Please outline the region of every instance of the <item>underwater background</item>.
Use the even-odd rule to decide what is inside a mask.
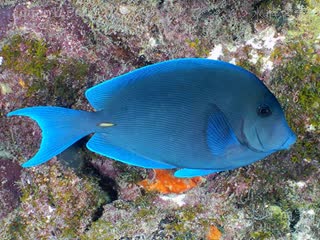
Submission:
[[[292,239],[303,240],[320,239],[320,33],[320,0],[250,0],[246,1],[224,0],[181,0],[111,1],[101,0],[39,1],[1,0],[0,5],[0,239],[163,239]],[[202,177],[187,179],[173,178],[172,172],[163,170],[148,170],[123,164],[90,152],[85,147],[87,137],[44,165],[24,170],[19,166],[37,152],[41,139],[41,131],[35,122],[26,118],[7,118],[6,114],[14,109],[37,105],[52,105],[92,111],[84,95],[85,90],[103,81],[143,66],[162,61],[183,57],[196,57],[218,59],[236,64],[255,73],[277,97],[284,109],[290,126],[297,135],[297,142],[290,150],[277,153],[263,160],[242,168]]]

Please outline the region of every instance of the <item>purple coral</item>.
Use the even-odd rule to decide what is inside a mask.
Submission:
[[[13,162],[9,159],[4,158],[0,158],[0,219],[4,218],[7,214],[14,210],[18,205],[19,201],[20,193],[17,183],[20,179],[21,175],[21,169],[22,169],[18,163],[14,162]]]
[[[13,20],[13,7],[7,7],[3,8],[0,8],[0,39],[1,39],[6,35],[8,30],[9,30],[9,25]]]

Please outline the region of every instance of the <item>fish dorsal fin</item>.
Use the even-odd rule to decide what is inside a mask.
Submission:
[[[126,86],[130,83],[130,79],[125,77],[127,74],[120,76],[107,81],[105,81],[97,85],[86,90],[85,95],[92,107],[93,107],[98,111],[102,110],[105,108],[106,104],[111,97],[113,96],[114,92]]]
[[[157,63],[140,68],[119,76],[103,82],[99,84],[88,89],[85,93],[86,97],[91,105],[98,111],[104,109],[109,99],[113,97],[115,93],[124,88],[125,88],[139,80],[145,79],[152,80],[155,75],[166,72],[171,71],[190,69],[199,69],[200,66],[205,66],[209,68],[224,68],[227,70],[234,70],[241,71],[247,74],[252,74],[245,70],[241,68],[225,62],[208,59],[194,58],[184,58],[180,59],[175,59]]]
[[[174,175],[175,177],[182,178],[187,178],[201,176],[207,175],[213,173],[219,172],[219,170],[209,169],[191,169],[183,168],[185,169],[180,169],[175,172]]]
[[[228,146],[234,144],[239,144],[239,143],[228,121],[228,120],[224,114],[216,105],[212,104],[211,106],[210,104],[210,113],[208,121],[207,132],[207,143],[211,151],[214,155],[219,155],[223,154]]]
[[[143,157],[129,151],[116,146],[108,142],[107,134],[103,133],[95,133],[92,137],[87,144],[87,148],[92,151],[104,156],[117,160],[121,162],[135,166],[146,168],[159,169],[170,169],[175,168],[174,166],[164,163],[157,162]]]
[[[159,63],[143,67],[113,78],[90,88],[85,92],[86,97],[91,105],[98,111],[103,110],[106,106],[107,102],[114,96],[114,94],[122,89],[127,87],[138,80],[147,78],[152,75],[156,74],[157,72],[162,71],[167,68],[171,66],[165,62]],[[173,60],[167,62],[175,62]]]

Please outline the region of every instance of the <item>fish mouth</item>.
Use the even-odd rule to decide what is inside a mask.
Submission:
[[[267,149],[264,144],[263,144],[258,132],[257,128],[255,126],[255,132],[259,143],[261,147],[264,151],[259,151],[262,152],[273,152],[277,151],[281,149],[285,149],[287,148],[282,148],[282,146],[286,146],[285,145],[288,141],[290,137],[290,135],[279,148],[273,149]]]
[[[257,137],[259,143],[262,148],[262,149],[267,150],[264,152],[272,152],[280,150],[288,149],[291,145],[295,143],[296,139],[296,138],[295,134],[293,134],[289,135],[280,147],[275,149],[267,149],[262,142],[259,135],[256,127],[255,126],[255,130]]]
[[[240,129],[241,129],[240,133],[240,137],[238,140],[241,144],[246,146],[249,149],[254,152],[261,153],[271,153],[276,151],[281,150],[287,149],[296,142],[297,137],[296,136],[292,130],[290,130],[291,134],[290,133],[288,138],[284,141],[282,145],[277,148],[273,149],[268,149],[263,143],[258,133],[258,128],[257,130],[256,126],[254,130],[258,140],[259,144],[261,147],[262,148],[257,148],[252,146],[249,142],[244,132],[244,121],[245,120],[241,119]]]
[[[297,138],[295,134],[291,134],[281,146],[280,149],[287,149],[291,147],[296,141]]]

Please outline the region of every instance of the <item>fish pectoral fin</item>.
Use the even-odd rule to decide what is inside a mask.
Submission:
[[[108,141],[107,134],[103,133],[95,133],[86,145],[88,149],[99,154],[113,159],[121,162],[135,166],[146,168],[159,169],[171,169],[176,167],[168,164],[155,161],[145,158],[127,150],[120,147],[114,145]]]
[[[219,155],[223,154],[228,146],[234,144],[239,144],[239,142],[236,137],[234,133],[228,120],[224,114],[216,105],[212,104],[211,106],[210,104],[210,112],[208,120],[207,131],[207,143],[213,155]]]
[[[182,178],[188,178],[200,176],[209,175],[209,174],[219,172],[219,170],[209,169],[193,169],[183,168],[185,169],[180,169],[175,172],[174,175],[175,177]]]

